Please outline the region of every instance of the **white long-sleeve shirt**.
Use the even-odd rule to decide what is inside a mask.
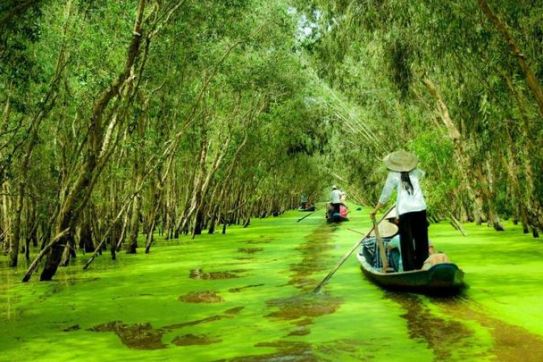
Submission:
[[[413,189],[412,195],[402,187],[401,178],[401,173],[399,172],[389,171],[387,179],[379,200],[380,204],[385,204],[390,198],[395,187],[397,190],[397,198],[396,207],[399,215],[411,212],[421,211],[426,209],[426,203],[420,186],[419,181],[424,175],[423,170],[415,169],[409,172],[409,176]]]
[[[342,194],[340,190],[336,189],[331,192],[331,203],[334,204],[339,204],[341,201],[341,194]]]

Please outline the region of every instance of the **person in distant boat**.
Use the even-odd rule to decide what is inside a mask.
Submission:
[[[331,194],[330,199],[331,199],[330,203],[333,209],[332,211],[332,215],[336,213],[338,214],[340,213],[341,197],[342,192],[338,188],[336,185],[333,185]]]
[[[399,219],[399,225],[400,245],[402,261],[404,271],[420,269],[428,256],[428,225],[426,217],[426,203],[420,185],[420,180],[425,173],[417,168],[418,160],[415,155],[404,150],[400,150],[387,155],[383,161],[389,172],[378,203],[370,214],[373,218],[377,212],[390,198],[394,189],[397,190],[396,208]]]
[[[308,206],[308,198],[306,194],[304,193],[302,193],[300,199],[300,208],[302,209],[306,209]]]
[[[348,208],[345,204],[341,203],[340,206],[340,210],[339,214],[341,218],[346,219],[348,218],[349,209]]]
[[[445,253],[438,251],[436,251],[434,246],[430,241],[428,250],[429,254],[428,258],[425,260],[421,269],[426,270],[437,264],[444,263],[449,263],[450,261],[448,257]]]

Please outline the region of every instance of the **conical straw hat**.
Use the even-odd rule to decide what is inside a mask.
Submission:
[[[392,171],[401,172],[408,172],[414,169],[417,165],[418,161],[417,156],[409,152],[403,150],[399,150],[394,152],[387,155],[383,160],[387,168]]]
[[[398,233],[399,229],[396,225],[390,222],[386,221],[379,223],[379,232],[380,236],[384,238],[391,237]],[[375,232],[373,230],[370,236],[375,236]]]

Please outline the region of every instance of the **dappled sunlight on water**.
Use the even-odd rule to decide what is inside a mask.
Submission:
[[[406,320],[409,333],[409,338],[422,340],[431,348],[435,356],[439,360],[451,360],[452,356],[456,359],[472,358],[483,357],[474,353],[474,332],[460,322],[443,316],[436,316],[424,302],[424,298],[421,296],[407,293],[399,294],[400,293],[387,292],[386,297],[395,301],[401,305],[406,312],[400,316]]]

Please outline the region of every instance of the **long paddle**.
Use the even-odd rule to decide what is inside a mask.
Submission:
[[[297,222],[299,222],[303,220],[314,213],[316,212],[314,211],[297,220]]]
[[[356,242],[353,246],[340,260],[336,265],[325,277],[313,290],[313,293],[318,293],[322,287],[334,274],[348,258],[359,246],[362,242],[365,239],[369,236],[374,229],[376,224],[374,223],[372,227],[365,235],[362,239]],[[395,206],[392,206],[388,211],[384,213],[377,224],[381,222]]]
[[[371,216],[371,217],[373,224],[373,229],[375,230],[376,242],[380,255],[383,266],[383,272],[386,273],[388,268],[388,262],[384,245],[382,238],[381,238],[379,229],[377,225],[376,219],[374,215]]]

